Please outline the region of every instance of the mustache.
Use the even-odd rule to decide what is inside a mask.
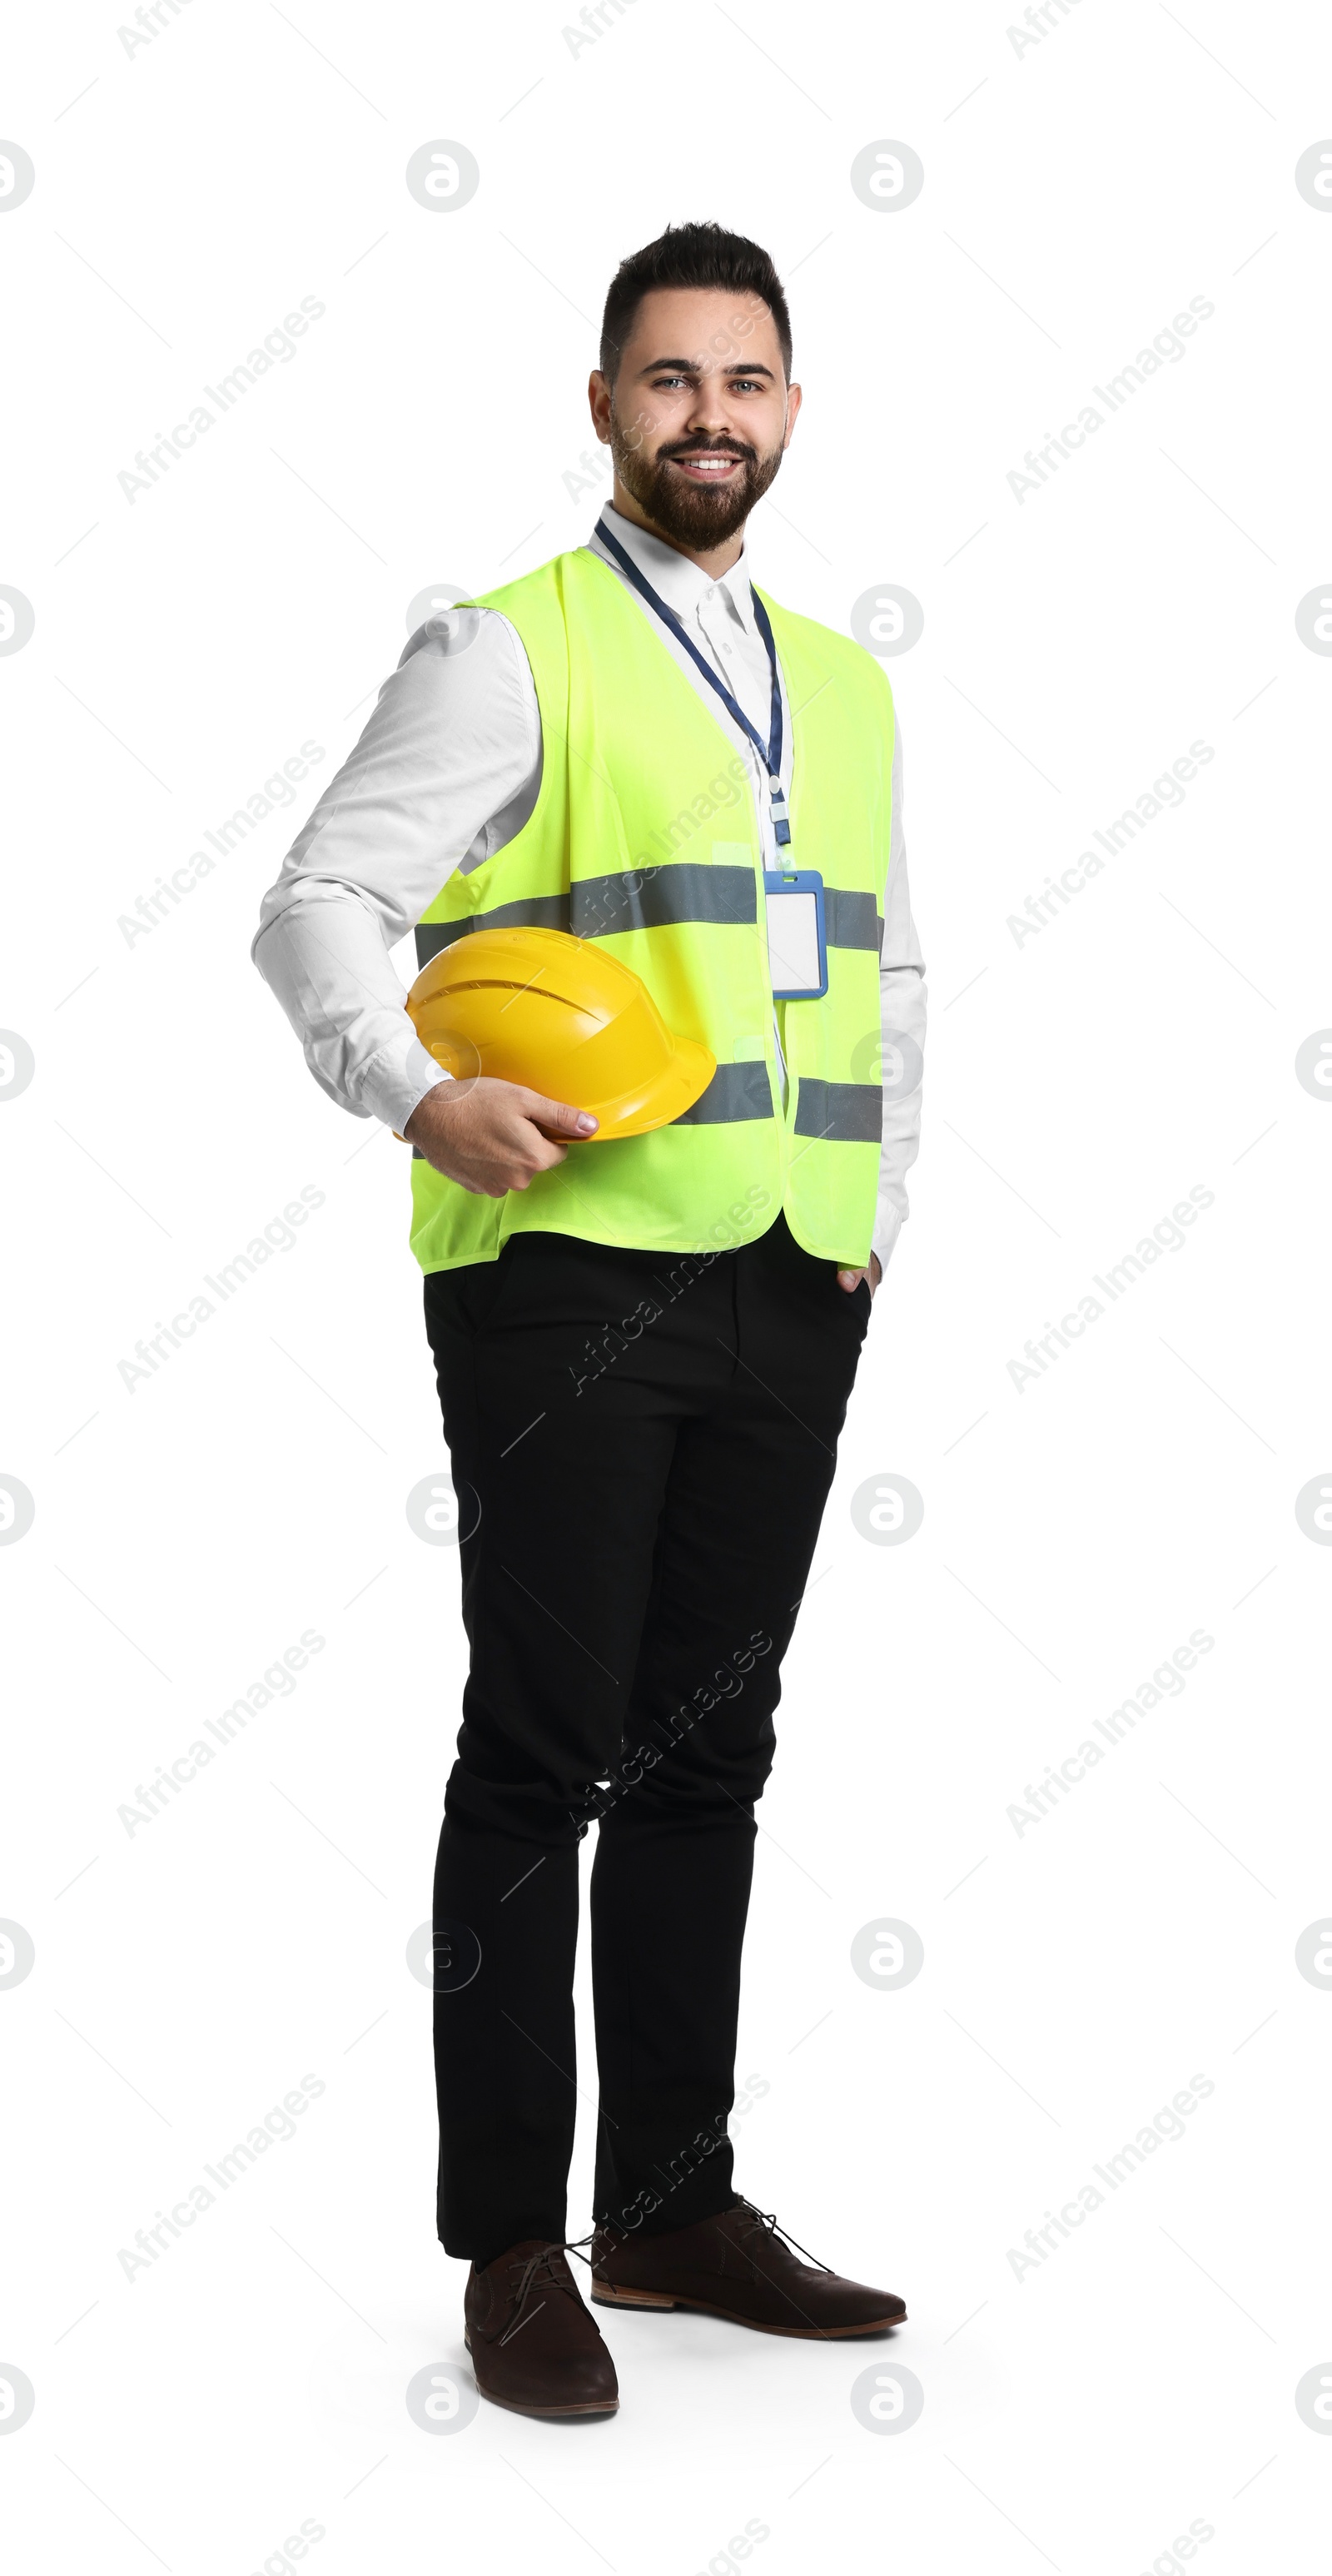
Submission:
[[[658,452],[659,459],[671,459],[699,454],[724,453],[746,462],[753,463],[757,461],[757,451],[752,447],[724,438],[712,439],[696,438],[662,447]]]

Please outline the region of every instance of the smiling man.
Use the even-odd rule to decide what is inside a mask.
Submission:
[[[904,1177],[917,1149],[924,989],[902,851],[900,755],[887,679],[870,655],[752,587],[744,524],[777,473],[800,412],[786,299],[768,254],[715,224],[687,224],[626,259],[610,287],[589,402],[615,466],[612,497],[585,545],[421,627],[266,898],[253,956],[301,1036],[310,1070],[332,1098],[401,1132],[413,1147],[413,1236],[460,1514],[462,1604],[471,1660],[439,1848],[434,1901],[440,2239],[470,2264],[464,2310],[478,2387],[499,2405],[550,2417],[608,2413],[618,2401],[612,2360],[566,2262],[566,2191],[577,2097],[573,1988],[581,1840],[597,1827],[589,1901],[599,2098],[591,2294],[602,2307],[699,2308],[765,2332],[821,2339],[884,2331],[905,2315],[902,2299],[825,2269],[734,2188],[730,2139],[741,1959],[759,1798],[771,1764],[780,1667],[806,1581],[873,1296],[906,1211]],[[477,931],[521,925],[572,930],[636,971],[671,1029],[710,1050],[716,1072],[683,1116],[649,1134],[599,1141],[585,1104],[491,1077],[450,1080],[417,1040],[388,951],[415,925],[419,965]],[[835,1729],[837,1685],[796,1720]]]

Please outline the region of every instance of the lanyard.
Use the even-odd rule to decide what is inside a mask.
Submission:
[[[755,618],[768,655],[771,677],[770,741],[766,744],[725,683],[699,650],[672,609],[661,598],[602,520],[598,522],[597,534],[616,559],[629,581],[677,638],[755,748],[768,772],[775,841],[784,848],[791,840],[788,810],[780,776],[783,744],[782,710],[776,651],[768,614],[751,582],[751,593]]]

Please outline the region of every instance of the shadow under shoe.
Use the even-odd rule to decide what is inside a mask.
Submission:
[[[480,2394],[497,2405],[528,2415],[556,2418],[607,2415],[618,2408],[618,2386],[613,2360],[569,2270],[565,2247],[539,2239],[521,2239],[482,2270],[472,2267],[465,2290],[465,2337]]]
[[[838,2339],[884,2331],[905,2321],[906,2305],[897,2295],[840,2277],[786,2240],[774,2217],[739,2199],[735,2206],[683,2229],[636,2237],[599,2226],[592,2239],[592,2299],[599,2304],[644,2309],[689,2308],[765,2332],[808,2339]]]

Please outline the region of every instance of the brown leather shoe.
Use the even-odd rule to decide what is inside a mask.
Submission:
[[[507,2409],[542,2418],[611,2414],[619,2407],[615,2367],[596,2323],[584,2305],[561,2246],[538,2239],[520,2240],[480,2272],[473,2265],[465,2290],[466,2339],[480,2395]]]
[[[883,2331],[904,2321],[907,2312],[901,2297],[842,2278],[791,2250],[773,2218],[741,2200],[733,2208],[684,2229],[640,2237],[603,2227],[592,2238],[593,2300],[604,2305],[658,2309],[678,2307],[700,2310],[769,2333],[812,2339],[842,2338]]]

